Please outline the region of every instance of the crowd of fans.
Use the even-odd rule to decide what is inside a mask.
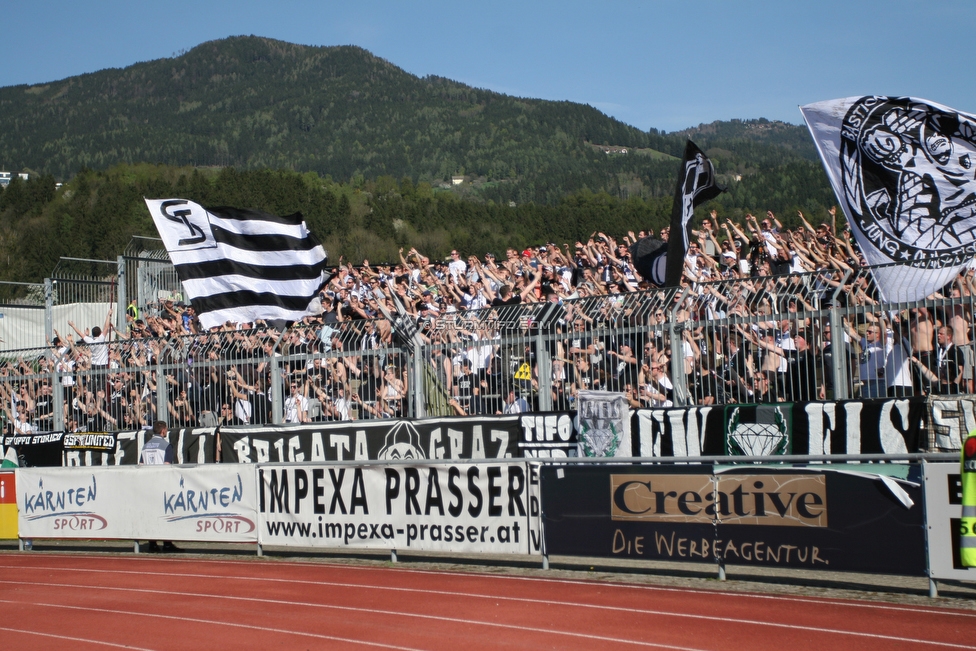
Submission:
[[[432,260],[415,249],[401,252],[397,265],[341,264],[320,294],[321,312],[287,328],[274,322],[232,323],[204,332],[190,306],[167,301],[149,306],[129,305],[121,328],[110,310],[103,324],[56,333],[47,350],[0,363],[0,396],[7,434],[51,430],[58,408],[67,431],[107,431],[143,428],[162,418],[174,427],[261,424],[273,422],[273,377],[279,379],[283,423],[410,416],[410,387],[421,377],[428,412],[462,415],[515,413],[542,408],[572,410],[580,390],[621,390],[633,407],[817,400],[973,392],[973,304],[976,288],[972,265],[940,293],[913,310],[886,310],[849,232],[836,233],[833,221],[813,227],[800,213],[802,228],[786,229],[772,213],[737,224],[711,213],[693,232],[680,288],[658,289],[636,273],[629,247],[643,237],[668,238],[668,230],[631,232],[618,239],[599,233],[570,245],[550,243],[481,258],[452,250],[448,260]],[[839,332],[831,332],[828,308],[843,308]],[[838,364],[847,383],[843,390],[834,385]],[[421,359],[414,358],[414,343],[421,344]]]

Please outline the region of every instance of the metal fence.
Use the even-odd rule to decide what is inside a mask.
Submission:
[[[175,427],[302,422],[384,417],[510,413],[528,410],[572,410],[581,389],[623,391],[632,408],[741,403],[796,402],[929,394],[973,394],[973,296],[962,284],[917,305],[880,302],[868,272],[831,271],[722,281],[664,290],[603,295],[423,316],[416,321],[420,337],[405,336],[403,326],[384,319],[302,323],[283,332],[266,327],[244,331],[231,329],[194,336],[162,336],[134,322],[163,310],[162,302],[178,287],[162,259],[141,252],[114,263],[120,274],[85,279],[64,273],[27,293],[46,302],[29,308],[45,312],[45,340],[28,348],[6,348],[0,354],[0,393],[6,430],[42,429],[104,431],[140,428],[161,417]],[[93,336],[95,327],[104,326],[111,306],[117,337],[104,343]],[[125,309],[134,295],[136,312]]]

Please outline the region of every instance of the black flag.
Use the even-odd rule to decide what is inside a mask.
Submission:
[[[711,162],[697,146],[689,140],[686,145],[683,160],[679,172],[672,213],[667,253],[666,278],[665,286],[671,287],[680,285],[685,255],[688,249],[691,221],[695,207],[719,195],[725,189],[716,185],[714,168]]]
[[[652,237],[646,237],[633,244],[629,249],[634,268],[644,279],[660,287],[665,287],[665,274],[667,259],[667,243]]]

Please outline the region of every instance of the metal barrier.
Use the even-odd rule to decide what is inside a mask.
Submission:
[[[720,580],[726,579],[726,565],[884,573],[929,578],[929,596],[938,596],[937,579],[973,581],[972,571],[953,567],[952,523],[958,509],[950,497],[958,456],[945,454],[849,455],[760,457],[622,458],[387,460],[136,467],[24,468],[17,470],[19,518],[12,534],[20,537],[22,551],[35,539],[165,540],[256,544],[260,556],[264,546],[314,548],[324,554],[338,549],[388,551],[395,562],[398,550],[435,551],[451,554],[506,553],[540,556],[543,568],[549,567],[549,554],[651,561],[714,563]],[[311,508],[332,490],[337,498],[328,512]],[[82,513],[71,502],[71,495],[90,486]],[[450,504],[438,490],[417,491],[421,485],[452,487]],[[133,511],[129,493],[144,501]],[[879,535],[891,543],[878,548]],[[328,471],[332,483],[320,484]],[[192,510],[193,517],[174,517]]]
[[[961,277],[947,296],[938,295],[917,304],[886,304],[879,299],[866,269],[725,280],[662,290],[582,296],[572,300],[528,303],[457,312],[422,310],[419,316],[323,322],[313,318],[282,332],[263,324],[247,331],[230,328],[199,335],[182,335],[177,312],[165,301],[176,286],[157,253],[140,252],[116,261],[68,261],[48,283],[17,288],[31,311],[44,314],[44,333],[33,333],[33,345],[0,352],[0,391],[10,399],[2,415],[11,431],[21,409],[35,428],[106,430],[135,429],[163,417],[174,425],[269,424],[364,418],[441,416],[573,410],[579,390],[598,389],[624,392],[631,408],[857,399],[888,396],[973,394],[974,293]],[[115,265],[117,276],[78,277],[68,272],[79,265]],[[49,417],[31,406],[45,390],[58,406]],[[110,312],[115,332],[110,341],[100,342],[93,329],[106,326]],[[418,324],[419,339],[406,335],[408,321]]]

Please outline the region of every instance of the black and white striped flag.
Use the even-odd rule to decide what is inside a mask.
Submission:
[[[226,322],[252,322],[257,319],[295,321],[314,312],[318,290],[328,281],[326,251],[308,230],[300,213],[280,217],[258,211],[224,207],[208,209],[184,199],[146,199],[146,203],[190,301],[204,328],[216,327]]]

